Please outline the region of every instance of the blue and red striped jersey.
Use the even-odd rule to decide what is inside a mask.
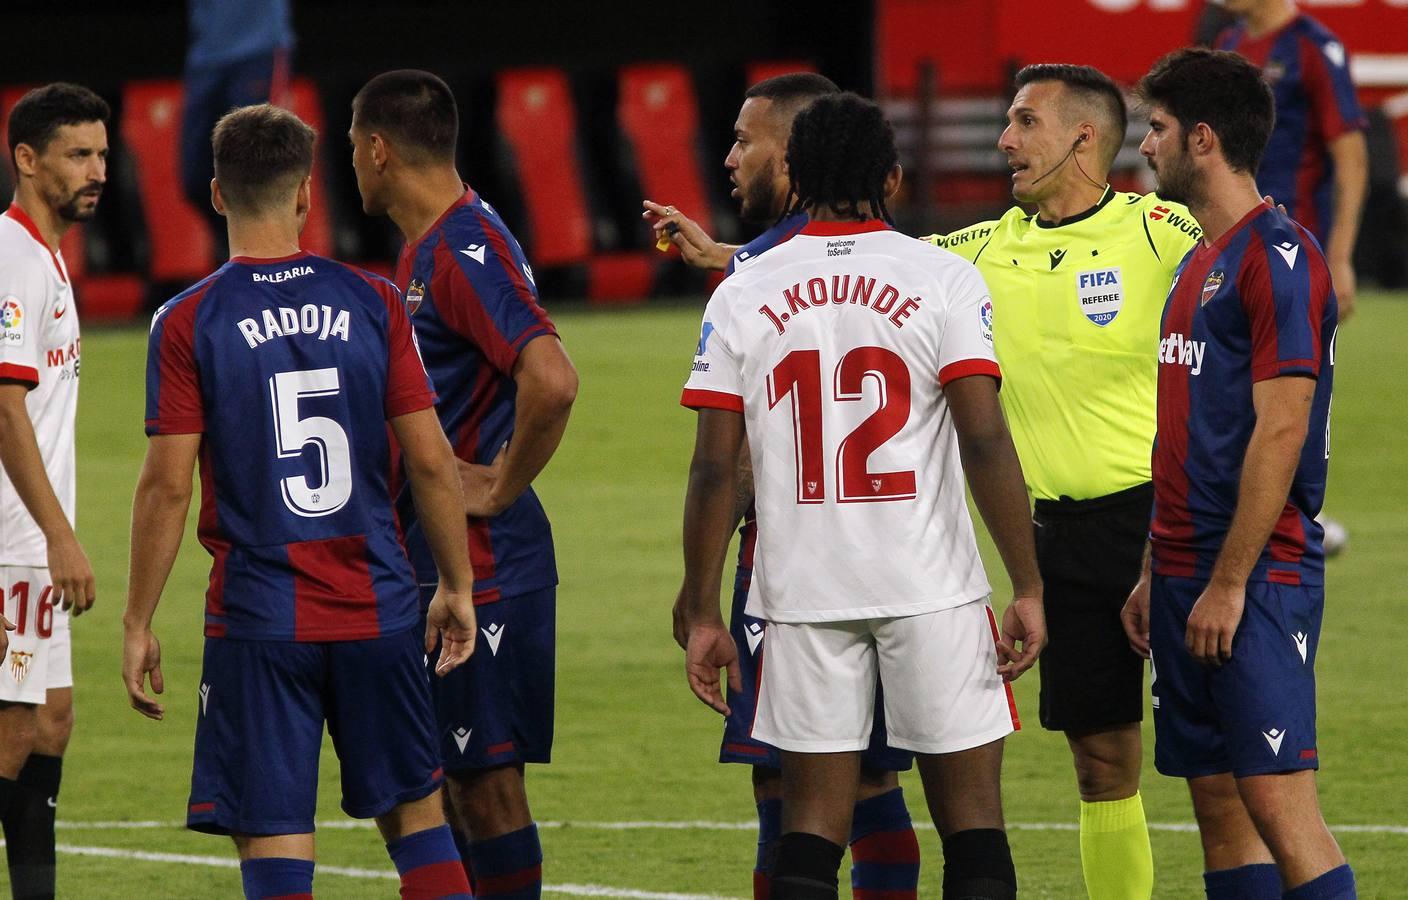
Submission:
[[[522,349],[534,338],[557,335],[553,323],[539,304],[532,271],[520,247],[496,211],[468,188],[419,240],[402,248],[394,278],[404,293],[425,363],[438,393],[437,414],[458,458],[474,463],[488,465],[513,437],[516,407],[515,364]],[[531,487],[503,512],[491,518],[469,518],[469,549],[475,575],[474,602],[484,603],[549,587],[558,582],[548,517]],[[434,583],[437,571],[408,493],[403,489],[397,503],[413,565],[422,583]]]
[[[392,457],[387,419],[433,406],[435,396],[415,348],[413,333],[398,291],[386,280],[330,260],[301,252],[281,259],[234,258],[211,276],[164,304],[153,317],[147,361],[146,430],[149,435],[201,433],[199,539],[213,557],[206,607],[206,636],[278,641],[336,641],[368,639],[415,626],[418,616],[418,594],[409,561],[399,541],[390,488]]]
[[[1337,306],[1325,257],[1309,230],[1269,207],[1261,204],[1211,246],[1201,243],[1184,259],[1169,296],[1162,320],[1158,370],[1157,431],[1152,460],[1155,502],[1151,532],[1153,569],[1160,574],[1208,579],[1236,509],[1243,464],[1255,422],[1253,383],[1282,376],[1304,376],[1317,379],[1307,433],[1287,501],[1250,580],[1294,584],[1323,585],[1323,531],[1314,520],[1322,505],[1326,481]]]
[[[1311,231],[1323,243],[1332,228],[1333,162],[1328,152],[1329,143],[1347,132],[1364,129],[1367,124],[1351,81],[1347,49],[1326,27],[1310,16],[1299,15],[1283,27],[1253,40],[1240,23],[1219,34],[1215,47],[1238,52],[1260,68],[1273,89],[1276,121],[1257,175],[1258,189],[1286,207],[1291,216]]]

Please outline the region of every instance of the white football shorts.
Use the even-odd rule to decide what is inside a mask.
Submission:
[[[48,569],[43,567],[0,566],[0,585],[4,591],[4,615],[18,627],[8,634],[9,646],[0,665],[0,701],[36,704],[46,703],[47,690],[73,686],[69,614],[50,601],[52,590]]]
[[[997,673],[996,623],[988,603],[983,599],[952,608],[909,617],[817,623],[767,623],[767,639],[759,662],[757,710],[751,737],[792,752],[826,753],[864,750],[870,743],[877,676],[882,684],[888,742],[892,747],[928,754],[943,754],[974,748],[1006,736],[1019,727],[1010,688]]]

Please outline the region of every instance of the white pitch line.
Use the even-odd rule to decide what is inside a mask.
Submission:
[[[57,844],[55,849],[60,853],[83,856],[233,869],[239,869],[239,862],[237,858],[129,850],[116,848]],[[658,892],[598,885],[564,884],[545,884],[542,889],[544,893],[584,897],[621,898],[625,900],[735,900],[726,896],[669,892]],[[398,880],[398,875],[393,871],[319,865],[316,872],[363,879]]]
[[[675,821],[543,821],[536,823],[540,829],[575,829],[616,831],[655,830],[754,831],[758,827],[755,821],[731,822],[699,820]],[[55,823],[58,829],[87,830],[182,829],[186,823],[178,821],[139,820],[135,821],[96,821],[92,822],[60,821]],[[1408,826],[1384,824],[1342,824],[1330,826],[1332,832],[1373,834],[1408,835]],[[1014,830],[1045,831],[1079,831],[1079,825],[1074,822],[1008,822],[1007,827]],[[369,830],[375,826],[368,820],[338,819],[316,822],[316,828],[328,830]],[[1151,831],[1196,832],[1197,824],[1189,822],[1149,822],[1148,827]],[[933,823],[923,821],[914,823],[918,830],[933,830]]]

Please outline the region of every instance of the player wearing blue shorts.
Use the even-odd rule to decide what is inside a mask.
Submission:
[[[525,792],[524,764],[549,762],[553,735],[556,570],[548,518],[530,485],[560,443],[576,392],[578,377],[538,299],[531,266],[497,212],[462,181],[454,163],[459,120],[453,95],[443,81],[428,72],[405,70],[385,73],[367,82],[353,101],[353,163],[366,212],[389,215],[406,238],[394,279],[405,292],[420,349],[439,395],[435,410],[460,462],[482,649],[463,670],[434,685],[439,747],[448,777],[462,859],[478,897],[524,898],[540,896],[542,851]],[[422,584],[433,583],[435,571],[423,528],[404,494],[400,508],[411,559]]]
[[[418,356],[403,299],[388,281],[299,250],[298,237],[309,208],[314,131],[288,112],[263,104],[231,112],[214,129],[213,205],[227,220],[232,259],[212,275],[162,306],[152,320],[147,370],[146,429],[151,438],[134,502],[123,674],[132,705],[149,718],[162,719],[164,709],[145,692],[163,692],[159,645],[150,624],[181,542],[197,459],[201,478],[200,542],[214,557],[206,599],[205,646],[187,827],[233,837],[240,854],[245,896],[255,898],[311,897],[318,761],[325,721],[341,762],[343,808],[351,817],[375,818],[399,872],[403,898],[471,896],[442,808],[441,771],[423,657],[442,633],[440,675],[465,661],[474,647],[475,623],[459,483],[453,457],[432,410],[435,396]],[[415,577],[399,541],[389,482],[393,463],[388,431],[395,433],[441,578],[422,630]]]
[[[672,206],[646,201],[644,216],[659,234],[668,234],[687,264],[732,274],[735,264],[748,262],[796,235],[810,220],[805,213],[784,215],[789,183],[784,160],[787,139],[796,113],[817,97],[839,92],[827,78],[809,73],[793,73],[765,80],[749,88],[735,127],[735,142],[725,162],[744,221],[772,224],[759,236],[742,247],[719,243]],[[756,701],[757,674],[764,652],[766,622],[744,613],[752,574],[756,526],[749,458],[745,450],[741,458],[738,516],[742,523],[730,623],[740,662],[741,690],[730,690],[719,762],[751,764],[759,824],[758,850],[753,877],[755,900],[768,897],[772,849],[781,831],[781,763],[779,750],[751,737]],[[859,900],[882,897],[897,900],[917,895],[920,850],[896,772],[911,769],[914,754],[887,746],[882,703],[877,702],[871,745],[862,756],[862,782],[850,837],[852,891]],[[684,646],[677,603],[675,638]]]
[[[1325,493],[1337,304],[1326,259],[1310,231],[1264,203],[1254,178],[1274,118],[1271,91],[1254,66],[1231,52],[1180,50],[1159,61],[1138,87],[1151,113],[1151,128],[1140,148],[1157,174],[1159,196],[1186,204],[1203,228],[1202,241],[1184,258],[1164,309],[1158,355],[1157,433],[1152,461],[1155,498],[1148,563],[1122,614],[1131,645],[1152,659],[1157,769],[1187,779],[1203,841],[1207,896],[1213,900],[1276,898],[1339,900],[1355,897],[1354,876],[1320,815],[1317,795],[1314,672],[1324,601],[1323,533],[1315,520]]]

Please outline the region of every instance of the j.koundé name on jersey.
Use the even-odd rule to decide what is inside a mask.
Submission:
[[[757,310],[772,323],[779,335],[785,334],[787,324],[792,318],[809,310],[831,306],[859,305],[887,318],[894,327],[902,328],[905,322],[920,306],[923,301],[921,297],[906,297],[902,300],[898,289],[873,277],[846,274],[827,277],[814,277],[785,289],[776,309],[766,303]]]
[[[325,305],[304,304],[301,308],[283,307],[263,310],[260,319],[246,318],[236,323],[239,330],[251,349],[273,338],[303,334],[316,336],[320,340],[327,340],[331,337],[338,337],[346,343],[349,339],[350,317],[348,310],[335,310]]]

